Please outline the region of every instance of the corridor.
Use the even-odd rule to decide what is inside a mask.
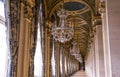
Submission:
[[[70,77],[88,77],[85,71],[80,71],[76,72],[73,76]]]

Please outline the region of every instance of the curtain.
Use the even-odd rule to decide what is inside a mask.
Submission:
[[[19,41],[20,23],[21,8],[21,4],[22,2],[25,6],[26,9],[26,7],[27,5],[25,1],[23,0],[5,0],[5,13],[6,21],[6,25],[9,31],[9,43],[10,51],[11,59],[11,63],[10,74],[7,76],[13,77],[17,77],[17,69],[18,53]],[[29,20],[33,20],[31,22],[30,28],[31,26],[30,31],[31,35],[30,40],[31,38],[30,42],[30,46],[29,51],[30,49],[29,66],[29,77],[34,77],[34,58],[36,46],[37,38],[38,18],[38,14],[39,10],[40,0],[35,0],[34,4],[36,5],[32,8],[31,7],[32,11],[32,12],[34,16]],[[28,17],[26,18],[29,18],[29,14]],[[23,10],[25,11],[27,10]]]
[[[37,38],[38,24],[39,11],[40,7],[39,9],[40,5],[40,0],[35,0],[35,5],[32,9],[34,17],[33,16],[31,27],[31,35],[30,40],[31,38],[30,45],[31,45],[30,49],[30,53],[29,56],[30,54],[29,61],[29,72],[28,77],[34,77],[34,59],[36,47],[37,42]]]
[[[5,15],[6,21],[5,25],[6,25],[9,32],[9,44],[10,48],[9,46],[10,50],[11,62],[10,72],[8,76],[11,77],[17,77],[17,66],[18,54],[18,50],[19,40],[18,42],[19,38],[19,31],[20,21],[19,23],[20,17],[20,0],[9,0],[11,1],[5,0]]]

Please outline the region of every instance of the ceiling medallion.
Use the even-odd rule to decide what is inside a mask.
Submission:
[[[68,15],[67,11],[64,9],[60,9],[57,13],[58,17],[59,15],[60,20],[58,25],[57,27],[56,21],[54,24],[51,31],[54,39],[57,41],[61,42],[62,43],[69,41],[72,39],[74,32],[74,30],[72,26],[71,28],[71,23],[68,24],[68,22],[66,22],[66,19]]]

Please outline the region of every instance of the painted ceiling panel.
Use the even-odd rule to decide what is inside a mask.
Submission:
[[[86,5],[79,3],[81,2],[67,2],[64,4],[64,8],[69,11],[74,11],[83,9],[85,6]]]

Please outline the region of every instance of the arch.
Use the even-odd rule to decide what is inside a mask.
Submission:
[[[48,15],[49,17],[47,18],[51,18],[51,17],[54,11],[58,9],[59,7],[63,2],[64,1],[58,1],[54,4],[53,5],[49,11]],[[89,8],[92,12],[94,16],[94,10],[92,6],[90,6],[90,5],[87,1],[83,1],[79,0],[79,1],[78,0],[74,0],[75,3],[75,1],[78,2],[79,2],[85,5],[88,7],[89,7]],[[85,10],[87,9],[83,10],[86,12]],[[69,2],[69,1],[68,0],[68,2]]]

